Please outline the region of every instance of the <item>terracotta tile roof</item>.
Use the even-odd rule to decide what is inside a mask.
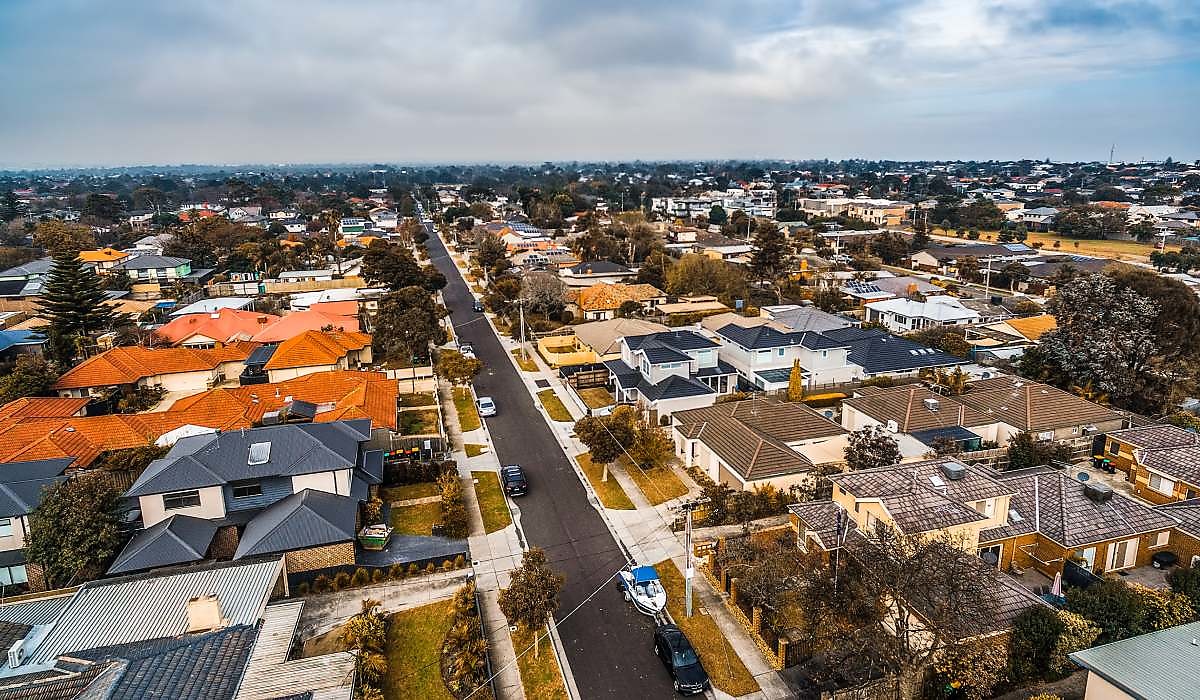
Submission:
[[[82,262],[89,263],[98,263],[110,261],[119,261],[129,257],[129,253],[116,250],[110,247],[96,250],[82,251],[78,254]]]
[[[371,335],[360,332],[337,332],[327,333],[311,330],[282,342],[265,366],[266,370],[319,366],[334,365],[351,351],[362,349],[371,345]]]
[[[238,342],[221,347],[203,350],[186,348],[163,348],[153,349],[137,346],[113,348],[87,360],[68,371],[54,385],[54,389],[68,389],[112,386],[135,383],[140,379],[166,374],[213,370],[223,363],[244,361],[258,345],[254,343]]]
[[[316,311],[335,316],[357,316],[359,312],[358,302],[354,300],[344,300],[342,301],[336,301],[316,302],[309,305],[309,310]]]
[[[154,331],[154,335],[166,343],[181,344],[197,335],[206,337],[222,343],[249,340],[269,325],[278,322],[281,317],[274,315],[229,308],[223,308],[210,314],[186,314],[175,319]]]
[[[1050,314],[1041,314],[1036,316],[1007,319],[1005,323],[1025,337],[1030,340],[1038,340],[1042,334],[1056,328],[1056,318]]]
[[[89,403],[90,399],[85,398],[28,397],[15,400],[0,407],[0,422],[7,419],[42,418],[64,418],[73,416],[81,410]]]
[[[286,341],[308,331],[317,331],[331,327],[335,330],[353,333],[361,331],[357,313],[357,302],[350,302],[330,302],[330,304],[348,304],[354,307],[354,312],[347,315],[332,313],[328,310],[311,308],[307,310],[289,314],[277,319],[266,327],[260,328],[251,340],[265,343]]]
[[[618,284],[598,283],[578,291],[575,302],[582,311],[616,310],[625,302],[630,301],[643,302],[654,298],[665,297],[665,293],[650,284]]]

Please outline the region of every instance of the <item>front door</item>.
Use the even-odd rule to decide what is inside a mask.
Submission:
[[[995,564],[998,568],[1002,560],[1003,548],[1003,544],[996,544],[980,548],[978,554],[981,558],[990,563],[991,556],[995,556]]]
[[[1082,550],[1078,550],[1077,553],[1083,561],[1081,566],[1091,572],[1095,571],[1096,547],[1089,547]]]
[[[1125,569],[1134,566],[1137,554],[1138,540],[1133,538],[1108,545],[1108,563],[1106,570],[1111,571]]]

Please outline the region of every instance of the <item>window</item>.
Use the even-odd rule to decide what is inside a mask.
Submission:
[[[995,499],[986,499],[974,503],[974,509],[989,518],[993,516],[995,512]]]
[[[12,535],[12,522],[11,518],[0,519],[0,537],[8,537]]]
[[[163,494],[162,498],[164,510],[174,510],[198,506],[200,505],[201,501],[197,490],[190,490]]]
[[[1151,546],[1154,547],[1159,547],[1166,546],[1169,542],[1169,538],[1170,534],[1169,531],[1162,531],[1154,534]]]
[[[27,583],[27,573],[25,564],[10,566],[0,566],[0,584],[6,585],[21,584]]]
[[[1152,490],[1165,495],[1169,495],[1173,494],[1175,482],[1172,480],[1155,473],[1149,473],[1149,486]]]
[[[821,353],[821,357],[824,358],[828,357],[828,351],[826,350],[822,350]]]
[[[232,494],[235,499],[262,496],[262,486],[260,481],[244,481],[231,484],[232,488]]]
[[[780,347],[777,351],[777,356],[780,357],[784,357],[786,353],[786,349]]]
[[[1115,455],[1119,453],[1120,449],[1119,443],[1115,440],[1111,440],[1109,443],[1109,454]]]

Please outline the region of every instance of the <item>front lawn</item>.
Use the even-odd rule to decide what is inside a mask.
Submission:
[[[405,393],[399,395],[400,406],[405,408],[412,407],[432,406],[436,404],[436,397],[431,393]]]
[[[503,529],[512,523],[511,518],[500,484],[498,476],[495,472],[487,471],[472,471],[472,477],[477,480],[475,484],[476,497],[483,521],[486,534]]]
[[[552,644],[543,627],[539,630],[537,658],[532,647],[534,635],[523,628],[511,633],[512,641],[517,654],[520,674],[527,698],[541,700],[567,700],[567,695]],[[525,649],[530,649],[527,653],[521,654]]]
[[[543,406],[552,420],[560,422],[568,422],[572,420],[571,416],[565,406],[555,393],[553,389],[547,389],[537,393],[537,395]]]
[[[699,612],[697,597],[693,591],[693,614],[691,618],[685,617],[685,581],[677,566],[670,560],[664,560],[654,566],[667,593],[668,609],[672,617],[696,650],[715,687],[735,697],[759,691],[760,687],[712,618]],[[699,584],[693,580],[693,587]]]
[[[615,404],[615,399],[611,393],[606,389],[602,387],[583,389],[577,392],[581,400],[591,409],[598,409]]]
[[[604,507],[612,509],[633,510],[635,506],[617,480],[611,473],[607,482],[601,481],[603,474],[603,465],[594,463],[589,452],[576,456],[577,461]]]
[[[417,535],[428,536],[432,534],[432,527],[440,522],[441,514],[441,500],[431,502],[391,508],[391,514],[392,526],[396,535]]]
[[[529,356],[523,356],[519,348],[511,351],[520,369],[527,372],[535,372],[540,369],[533,358]]]
[[[479,456],[485,452],[485,445],[473,443],[468,443],[464,445],[465,452],[468,458]]]
[[[454,387],[453,392],[453,400],[460,425],[460,430],[464,433],[479,429],[481,425],[481,421],[474,403],[473,395],[467,387]]]
[[[406,435],[438,434],[438,414],[436,410],[428,409],[420,410],[410,410],[402,411],[399,415],[401,434]]]
[[[633,465],[628,459],[622,458],[621,463],[625,466],[626,472],[644,494],[651,504],[656,505],[682,496],[687,493],[687,488],[670,467],[664,466],[646,470]]]
[[[420,483],[389,487],[383,487],[382,492],[382,500],[389,503],[440,495],[441,490],[436,482],[422,482]]]
[[[454,700],[442,681],[440,662],[443,640],[453,620],[452,600],[444,600],[390,615],[387,639],[387,651],[388,667],[383,689],[385,698],[416,698],[442,700]]]

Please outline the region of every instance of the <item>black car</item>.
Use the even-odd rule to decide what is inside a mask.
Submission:
[[[692,646],[678,626],[671,624],[657,626],[654,636],[654,651],[672,675],[675,689],[682,694],[687,695],[701,694],[710,687],[709,678]]]
[[[528,484],[522,468],[517,465],[509,465],[501,469],[500,476],[505,493],[511,497],[521,496],[526,494],[528,490]]]
[[[472,306],[473,312],[483,312],[484,308],[482,302],[478,300],[474,300]]]

